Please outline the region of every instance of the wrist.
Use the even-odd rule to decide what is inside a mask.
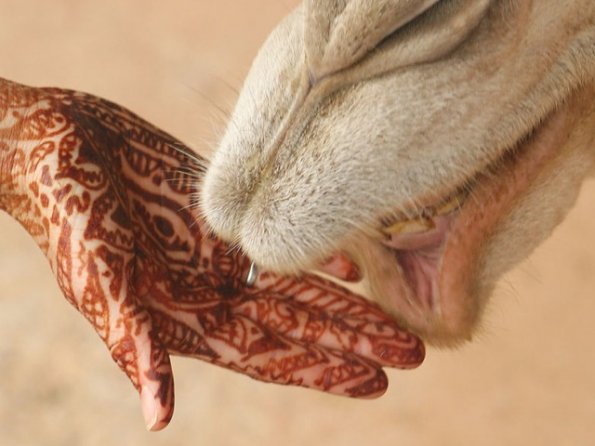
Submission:
[[[25,185],[28,174],[36,175],[31,169],[29,157],[31,150],[37,143],[34,138],[24,137],[31,126],[30,118],[38,107],[39,98],[38,90],[0,79],[0,208],[12,213],[14,205],[19,201],[19,197],[24,197],[27,193]]]
[[[9,210],[7,207],[11,197],[20,192],[22,181],[24,174],[24,167],[26,163],[26,153],[18,142],[17,125],[11,126],[7,119],[0,120],[1,135],[0,140],[0,209]]]

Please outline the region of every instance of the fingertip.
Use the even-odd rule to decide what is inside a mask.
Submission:
[[[153,432],[161,430],[167,426],[172,418],[175,402],[173,376],[168,352],[151,340],[139,348],[137,362],[138,360],[138,372],[140,387],[140,392],[141,408],[147,430]]]
[[[139,392],[142,412],[146,427],[150,431],[158,431],[167,426],[173,414],[174,404],[174,398],[173,377],[168,354],[164,349],[154,343],[150,338],[125,336],[111,347],[110,351],[114,360],[125,373]]]
[[[388,378],[385,372],[379,367],[376,371],[375,375],[367,379],[348,389],[347,392],[348,396],[360,399],[375,399],[381,397],[386,391],[388,387]]]
[[[147,430],[153,432],[159,431],[165,428],[170,422],[172,411],[165,408],[161,405],[159,398],[149,386],[143,386],[140,393],[141,405],[141,409]]]
[[[157,410],[156,403],[150,391],[147,387],[143,387],[140,392],[141,404],[141,408],[147,430],[151,431],[157,423]]]
[[[368,357],[385,367],[401,369],[412,369],[416,368],[422,364],[425,358],[425,347],[422,341],[413,335],[407,335],[384,340],[376,343],[373,347]]]
[[[349,282],[359,282],[362,278],[361,274],[357,265],[351,261],[348,257],[340,253],[324,261],[319,268],[322,272],[329,274],[338,279]]]

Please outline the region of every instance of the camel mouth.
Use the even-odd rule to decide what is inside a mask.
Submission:
[[[438,303],[437,288],[438,275],[446,241],[452,226],[468,196],[468,191],[462,190],[445,198],[437,205],[426,206],[412,218],[385,218],[381,220],[382,224],[380,231],[383,235],[381,244],[391,252],[397,264],[402,279],[409,289],[409,297],[416,301],[417,306],[425,311],[436,311]]]
[[[473,200],[473,189],[466,186],[438,201],[433,205],[427,205],[414,213],[394,213],[387,217],[381,218],[378,228],[378,237],[364,237],[364,246],[357,244],[357,253],[352,251],[352,257],[361,270],[365,271],[372,295],[380,297],[386,309],[395,316],[400,323],[428,340],[445,338],[445,332],[453,330],[444,326],[443,292],[441,288],[441,277],[445,270],[445,256],[451,237],[456,237],[455,228],[468,203]]]
[[[406,327],[430,343],[452,345],[470,339],[483,309],[479,302],[485,300],[495,283],[485,283],[488,246],[493,237],[501,228],[521,197],[527,192],[538,176],[554,157],[568,132],[568,121],[563,108],[553,112],[495,161],[471,176],[466,183],[454,193],[444,194],[445,198],[436,205],[426,206],[412,217],[403,214],[379,219],[380,237],[366,236],[347,251],[367,278],[369,292],[381,302],[384,308]]]

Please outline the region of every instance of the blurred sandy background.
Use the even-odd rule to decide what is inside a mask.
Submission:
[[[0,213],[0,445],[275,445],[586,445],[595,442],[595,277],[594,184],[586,184],[575,211],[527,263],[507,277],[496,297],[482,335],[473,344],[453,353],[430,350],[424,366],[414,372],[390,372],[391,386],[385,397],[374,401],[353,401],[309,391],[265,385],[197,361],[174,359],[177,390],[177,410],[169,429],[156,435],[145,432],[136,395],[93,332],[61,296],[46,264],[26,233]],[[127,106],[203,152],[221,127],[219,107],[229,110],[256,49],[277,20],[289,11],[296,0],[169,0],[80,1],[76,0],[0,0],[0,76],[25,83],[75,88],[101,95]]]

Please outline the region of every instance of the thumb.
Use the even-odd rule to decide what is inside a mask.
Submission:
[[[140,303],[128,279],[130,274],[124,265],[133,263],[129,254],[122,253],[117,255],[102,244],[83,242],[76,243],[71,241],[69,225],[65,223],[60,239],[60,248],[55,257],[55,270],[59,284],[65,296],[90,323],[107,346],[114,360],[126,374],[141,396],[141,405],[147,429],[154,431],[164,428],[169,422],[173,414],[174,404],[173,377],[169,357],[166,351],[158,341],[151,318]]]
[[[158,431],[167,426],[173,414],[174,402],[173,376],[168,352],[156,340],[150,318],[146,311],[135,311],[135,306],[129,309],[123,309],[114,317],[110,318],[109,334],[106,343],[114,360],[129,378],[139,393],[141,401],[141,407],[147,429],[151,431]]]

